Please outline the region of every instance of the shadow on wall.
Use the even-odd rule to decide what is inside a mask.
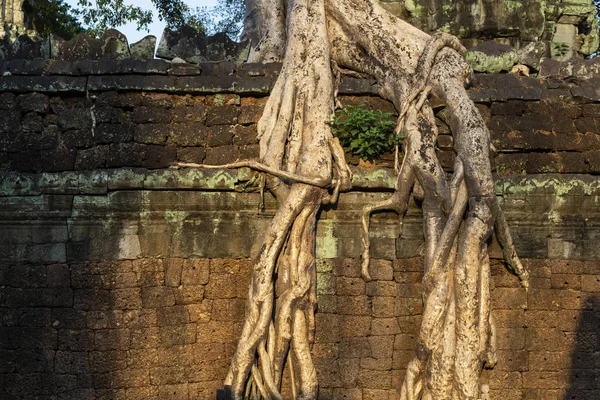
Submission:
[[[596,400],[600,398],[600,376],[597,376],[600,359],[600,297],[591,295],[587,298],[585,303],[589,310],[582,311],[574,338],[570,378],[565,382],[567,389],[564,400]]]

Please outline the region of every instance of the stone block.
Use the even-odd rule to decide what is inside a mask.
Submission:
[[[183,400],[189,400],[189,391],[187,382],[182,384],[178,384],[159,386],[158,393],[158,398],[164,399]]]
[[[215,106],[207,110],[207,118],[206,122],[207,126],[224,125],[233,125],[238,123],[238,117],[240,113],[240,108],[235,106]]]
[[[361,369],[369,370],[386,371],[390,371],[392,368],[392,358],[390,353],[390,358],[361,358]]]
[[[396,303],[405,300],[403,299],[398,299],[395,297],[385,296],[377,296],[372,299],[372,311],[374,317],[392,317],[396,316]]]
[[[20,109],[24,112],[34,112],[43,114],[48,113],[49,109],[49,103],[48,98],[46,95],[38,93],[31,93],[27,94],[19,95],[16,99],[19,105]]]
[[[367,337],[346,337],[341,340],[338,346],[340,353],[340,359],[351,358],[362,358],[371,357],[371,349]]]
[[[352,278],[360,278],[360,260],[355,259],[351,258],[337,258],[332,260],[334,265],[334,271],[337,276]]]
[[[195,122],[204,123],[206,119],[207,115],[207,109],[205,105],[201,104],[194,104],[192,105],[177,105],[173,107],[173,122],[179,123],[186,122]]]
[[[58,329],[82,329],[86,327],[86,312],[69,308],[56,308],[52,310],[52,314],[51,318],[52,322],[52,326]]]
[[[136,42],[131,44],[130,46],[131,58],[138,60],[152,60],[154,57],[154,53],[156,42],[156,37],[152,35],[148,35]]]
[[[234,277],[230,274],[211,274],[207,283],[205,291],[205,297],[211,299],[216,299],[233,298],[237,296],[237,290],[236,290]]]
[[[170,123],[172,119],[172,113],[170,109],[162,107],[150,106],[139,106],[134,108],[131,118],[134,123],[142,124],[153,123]]]
[[[372,280],[391,281],[393,278],[393,270],[392,261],[377,259],[372,259],[369,266],[369,270]]]
[[[527,349],[531,351],[569,351],[569,344],[566,339],[566,335],[557,328],[540,328],[528,331],[526,342]]]
[[[207,144],[208,132],[202,123],[194,122],[190,122],[186,123],[176,123],[171,125],[172,130],[169,138],[176,144],[180,146],[198,146],[203,147]]]
[[[365,294],[365,281],[361,278],[356,278],[338,277],[336,280],[336,291],[337,295],[342,296],[359,296]]]
[[[396,316],[400,316],[421,315],[423,308],[423,302],[421,298],[400,298],[396,299],[394,313]]]
[[[351,337],[368,336],[371,331],[371,322],[372,318],[370,316],[348,315],[339,315],[339,325],[340,335],[343,337]]]
[[[233,130],[229,126],[223,125],[221,126],[214,126],[207,129],[207,146],[212,147],[225,146],[233,144],[233,140],[234,134]]]
[[[177,306],[157,308],[157,322],[159,326],[167,326],[182,325],[186,324],[190,322],[189,314],[185,306],[181,305],[177,305]]]
[[[117,143],[110,145],[106,164],[108,168],[131,167],[140,167],[144,164],[146,146],[136,143]]]
[[[529,337],[529,331],[527,331],[523,328],[497,328],[497,341],[499,350],[521,350],[525,348],[525,342],[527,337]]]
[[[528,389],[532,388],[534,389],[538,388],[545,389],[554,389],[558,387],[558,375],[556,372],[540,371],[526,371],[522,373],[522,382],[523,388]]]
[[[519,288],[506,288],[498,287],[492,291],[492,303],[496,309],[522,309],[527,308],[527,294],[525,289]]]
[[[357,383],[359,387],[364,388],[383,389],[387,389],[391,388],[391,380],[392,376],[391,371],[382,371],[365,369],[361,369],[357,378]]]
[[[130,329],[100,329],[94,331],[93,349],[101,351],[112,350],[126,350],[130,349],[132,336]]]
[[[143,167],[150,169],[168,168],[177,158],[177,149],[173,146],[147,145],[145,148],[144,159],[142,163]]]
[[[367,296],[396,296],[397,290],[396,283],[393,281],[373,281],[366,284],[366,292]]]
[[[206,149],[199,147],[186,147],[182,148],[178,148],[177,153],[177,161],[184,162],[195,163],[202,164],[206,154]]]
[[[69,352],[76,351],[88,351],[93,348],[94,332],[89,330],[58,329],[58,349]]]
[[[91,110],[84,108],[73,108],[69,109],[66,109],[58,114],[58,122],[60,127],[66,130],[69,129],[88,129],[92,127],[92,119]]]
[[[582,275],[581,278],[581,290],[585,292],[592,293],[596,293],[600,292],[600,275]]]
[[[140,349],[157,348],[160,342],[159,329],[158,327],[149,327],[147,328],[137,328],[131,329],[131,349]]]
[[[167,307],[175,305],[175,300],[174,291],[175,289],[167,287],[148,287],[141,289],[141,293],[142,303],[144,308],[148,308]]]
[[[347,296],[337,295],[337,303],[336,309],[339,314],[344,315],[371,315],[371,309],[370,304],[368,300],[365,296]]]
[[[212,303],[212,307],[211,320],[218,321],[228,321],[230,322],[235,321],[242,322],[244,321],[246,301],[242,299],[215,299]]]
[[[513,371],[527,371],[529,368],[529,352],[525,350],[498,350],[497,352],[498,364],[494,367],[499,370],[515,372]]]
[[[139,143],[152,144],[164,144],[171,133],[171,129],[169,125],[165,124],[139,124],[134,127],[129,125],[129,131],[134,130],[132,132],[128,132],[130,139],[133,137],[133,140]],[[120,141],[126,141],[125,139]]]

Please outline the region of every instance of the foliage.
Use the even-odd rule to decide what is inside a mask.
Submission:
[[[554,56],[564,58],[564,57],[568,52],[570,48],[569,44],[563,43],[557,43],[555,44],[554,45]]]
[[[101,35],[105,30],[122,25],[132,21],[137,23],[137,30],[147,29],[148,25],[152,22],[152,12],[130,4],[125,4],[123,0],[78,0],[79,9],[77,11],[78,15],[82,18],[83,22],[87,28],[87,33],[96,37]]]
[[[152,0],[158,11],[158,18],[166,23],[166,28],[175,29],[185,25],[193,27],[201,34],[205,33],[204,23],[194,11],[182,0]]]
[[[243,27],[243,22],[245,11],[245,0],[219,0],[215,7],[200,7],[196,8],[196,16],[204,28],[207,35],[211,35],[216,33],[223,32],[227,34],[234,40],[239,38]]]
[[[152,11],[137,6],[132,2],[124,0],[78,0],[78,8],[72,8],[62,0],[36,0],[35,5],[34,23],[37,31],[44,36],[54,33],[66,39],[70,39],[78,33],[86,31],[90,36],[98,37],[107,29],[117,27],[133,21],[139,30],[148,30],[148,26],[153,20]],[[194,28],[201,34],[213,34],[219,32],[224,32],[234,39],[238,38],[241,32],[245,9],[245,0],[219,0],[215,7],[200,7],[192,8],[183,0],[151,0],[158,12],[159,20],[164,21],[168,29],[177,29],[183,26],[190,26]]]
[[[53,33],[67,40],[73,38],[76,34],[86,31],[78,20],[76,11],[62,0],[36,0],[33,4],[33,23],[36,31],[44,37]]]
[[[375,159],[385,152],[391,151],[394,145],[401,142],[402,138],[394,133],[396,123],[391,113],[382,111],[364,108],[364,104],[359,105],[348,105],[336,111],[334,119],[327,123],[332,127],[334,135],[338,137],[345,150],[360,157],[364,160],[371,160]]]

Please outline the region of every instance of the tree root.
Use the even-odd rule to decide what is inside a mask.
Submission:
[[[272,11],[282,7],[282,1],[251,0],[258,11],[253,18],[274,21],[276,29],[272,35],[263,31],[266,58],[285,48],[282,70],[273,88],[258,125],[260,144],[260,161],[244,161],[218,166],[178,163],[178,167],[229,168],[249,167],[268,174],[266,186],[281,205],[270,226],[253,270],[244,326],[226,380],[232,387],[234,399],[241,399],[250,390],[266,399],[281,399],[281,383],[286,363],[290,372],[294,399],[316,399],[318,392],[316,373],[310,354],[310,347],[314,338],[314,316],[316,301],[315,242],[316,216],[321,205],[336,202],[340,192],[351,188],[351,173],[345,162],[343,150],[326,123],[333,113],[335,86],[332,65],[339,79],[339,69],[345,68],[375,77],[380,86],[382,96],[392,101],[399,113],[396,131],[405,135],[403,162],[397,161],[398,173],[394,194],[387,200],[365,207],[362,213],[363,251],[362,276],[369,280],[369,226],[372,213],[387,210],[395,211],[403,219],[413,187],[421,187],[424,213],[423,223],[426,242],[423,284],[423,318],[413,359],[409,363],[400,399],[474,400],[478,393],[480,368],[495,364],[495,332],[490,308],[489,269],[486,241],[495,227],[507,264],[526,286],[529,275],[518,259],[506,220],[496,199],[489,160],[489,134],[480,115],[463,88],[472,71],[458,53],[465,51],[456,38],[443,34],[430,36],[386,13],[375,0],[289,0],[284,20],[285,30]],[[453,177],[448,180],[435,153],[437,130],[432,108],[428,100],[431,95],[448,106],[457,159]],[[283,35],[286,41],[285,45],[272,39]],[[253,383],[249,389],[249,375]]]
[[[300,183],[302,183],[321,188],[326,188],[331,186],[331,180],[307,177],[274,168],[259,162],[250,160],[243,161],[219,165],[213,165],[179,162],[173,163],[173,166],[178,167],[190,168],[209,169],[228,169],[245,168],[245,167],[270,174],[277,177],[286,179]]]

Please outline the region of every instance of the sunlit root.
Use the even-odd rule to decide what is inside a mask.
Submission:
[[[270,174],[277,177],[287,179],[294,182],[302,183],[322,188],[328,188],[331,184],[331,180],[326,179],[312,178],[303,176],[274,168],[259,162],[250,160],[243,161],[219,165],[212,165],[192,163],[177,162],[172,165],[178,167],[208,169],[228,169],[245,168],[245,167]]]
[[[413,358],[410,362],[401,391],[402,400],[474,400],[478,394],[480,369],[495,364],[495,331],[490,310],[489,265],[486,242],[495,227],[508,264],[526,287],[528,275],[517,257],[506,221],[496,200],[489,159],[490,138],[481,116],[463,88],[472,71],[459,53],[465,51],[456,38],[445,34],[430,36],[386,12],[376,0],[250,0],[247,21],[274,23],[274,31],[248,29],[248,36],[263,42],[252,50],[252,60],[275,59],[285,50],[283,65],[257,127],[260,144],[260,161],[242,161],[218,167],[181,163],[177,166],[205,168],[229,168],[250,167],[267,175],[265,188],[273,194],[280,206],[267,233],[253,270],[244,326],[225,383],[232,386],[234,399],[242,399],[250,391],[267,399],[279,399],[284,365],[289,368],[293,399],[316,399],[318,392],[316,373],[309,351],[314,337],[316,294],[315,250],[316,216],[321,205],[336,202],[340,192],[350,189],[351,177],[341,146],[326,123],[333,114],[335,85],[332,68],[339,79],[341,69],[376,78],[381,96],[392,101],[399,115],[396,133],[406,136],[394,194],[387,200],[365,207],[361,218],[364,245],[362,275],[369,280],[369,232],[370,218],[373,212],[392,210],[403,219],[413,187],[418,187],[417,196],[422,198],[425,245],[425,271],[423,279],[423,318]],[[456,162],[454,175],[448,180],[436,155],[437,130],[429,99],[446,105],[454,138]]]

